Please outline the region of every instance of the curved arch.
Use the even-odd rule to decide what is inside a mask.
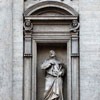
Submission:
[[[40,15],[48,13],[50,13],[50,12],[55,14],[64,15],[72,15],[70,13],[60,8],[54,7],[47,7],[39,9],[31,14],[32,15]]]
[[[64,11],[65,11],[73,16],[78,16],[78,13],[71,7],[66,4],[56,1],[43,1],[45,2],[41,2],[34,5],[28,8],[24,13],[25,16],[28,16],[37,11],[44,8],[50,7],[54,7],[58,9],[58,8]]]

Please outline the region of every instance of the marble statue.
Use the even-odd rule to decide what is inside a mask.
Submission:
[[[65,65],[56,59],[56,55],[55,51],[51,50],[50,49],[50,54],[49,59],[45,60],[41,66],[41,70],[42,69],[46,71],[45,84],[45,88],[44,99],[42,100],[63,100],[63,78],[62,78],[64,74],[64,66],[62,65]]]

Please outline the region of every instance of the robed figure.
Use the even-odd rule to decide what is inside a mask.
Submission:
[[[45,83],[45,87],[44,100],[63,100],[63,79],[62,78],[64,74],[64,65],[63,67],[64,64],[56,59],[56,56],[55,51],[51,50],[50,52],[50,56],[49,59],[45,60],[41,66],[41,70],[42,69],[46,71]]]

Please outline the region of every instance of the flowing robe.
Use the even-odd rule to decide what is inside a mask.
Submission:
[[[62,76],[64,75],[64,71],[63,64],[59,61],[55,59],[51,58],[52,59],[45,60],[41,66],[41,69],[44,69],[46,72],[45,87],[44,100],[63,100],[63,92],[62,90],[63,86],[62,88],[63,83]]]

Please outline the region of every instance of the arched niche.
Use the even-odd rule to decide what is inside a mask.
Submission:
[[[40,55],[44,57],[43,58],[44,60],[47,56],[46,54],[48,49],[45,49],[44,46],[47,48],[53,48],[59,52],[59,59],[64,59],[66,56],[66,61],[63,63],[66,63],[66,79],[65,77],[66,82],[64,86],[66,92],[64,94],[64,100],[79,100],[79,30],[78,13],[71,7],[63,3],[55,1],[45,1],[38,3],[28,8],[24,13],[24,92],[24,100],[41,100],[37,97],[40,96],[36,94],[41,94],[43,91],[43,87],[41,87],[43,85],[43,80],[41,81],[38,80],[42,78],[42,74],[44,74],[40,72],[40,76],[39,73],[37,73],[41,70],[37,67],[41,65],[38,64],[38,62]],[[60,55],[62,51],[63,52],[66,53],[62,56]],[[41,92],[37,91],[39,90],[42,89],[42,91]],[[46,52],[42,52],[43,49]],[[38,81],[40,83],[38,86]],[[39,85],[40,87],[39,89],[38,87]],[[42,96],[40,95],[41,97],[39,98],[42,98]],[[42,62],[42,61],[43,60],[39,61]],[[60,49],[63,48],[65,49]],[[39,54],[39,58],[38,56]]]
[[[30,7],[24,12],[24,16],[29,16],[40,10],[43,8],[46,9],[47,7],[52,8],[53,8],[53,7],[57,9],[57,8],[62,10],[67,13],[67,11],[70,15],[74,16],[78,16],[78,14],[73,8],[66,4],[60,2],[54,1],[43,1],[45,2],[41,2],[34,5]],[[42,11],[40,11],[40,12],[41,12]]]

